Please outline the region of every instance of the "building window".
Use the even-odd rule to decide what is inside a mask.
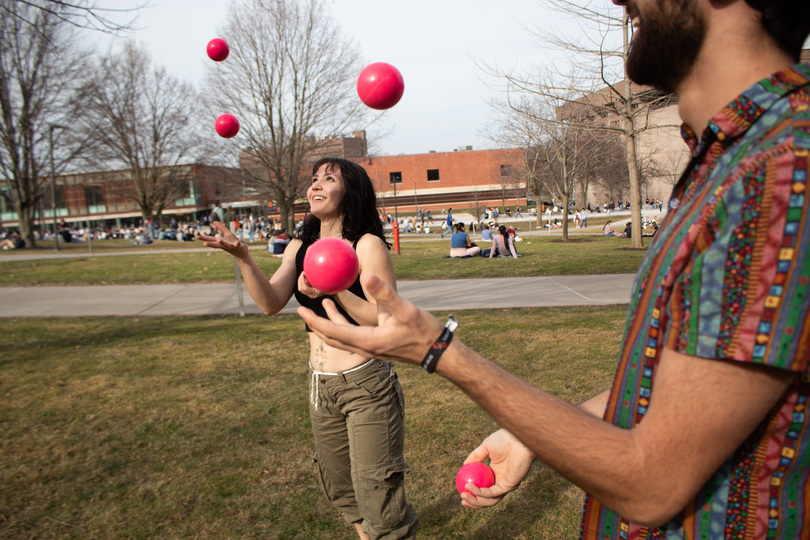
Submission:
[[[186,181],[182,181],[178,184],[177,188],[175,205],[179,206],[187,206],[197,204],[197,200],[194,180],[190,180]]]
[[[4,220],[14,220],[18,219],[18,214],[14,210],[13,205],[7,200],[6,196],[0,195],[0,219]],[[2,190],[6,193],[10,195],[10,190]]]
[[[512,166],[508,164],[504,165],[500,165],[500,174],[502,177],[511,176],[512,172]]]
[[[89,213],[100,213],[107,212],[104,203],[103,194],[101,186],[85,186],[85,194],[87,205],[87,209]]]
[[[65,205],[65,200],[64,185],[56,185],[54,190],[56,197],[56,212],[57,216],[67,216],[67,211]],[[43,201],[43,216],[53,218],[53,199],[50,187],[45,189]]]
[[[427,172],[427,180],[430,181],[439,181],[440,177],[438,169],[428,169]]]
[[[402,173],[400,172],[390,172],[389,175],[390,180],[390,184],[401,184],[402,182]]]

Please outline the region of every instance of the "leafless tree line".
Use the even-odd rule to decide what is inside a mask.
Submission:
[[[206,79],[206,103],[216,114],[230,112],[238,117],[241,125],[239,137],[231,149],[231,155],[238,155],[241,163],[241,182],[278,206],[283,222],[290,231],[294,228],[294,203],[302,196],[311,177],[311,164],[328,150],[332,139],[363,128],[369,122],[367,110],[353,93],[354,82],[362,67],[360,55],[354,43],[343,37],[330,14],[329,5],[322,0],[245,0],[232,6],[222,33],[231,48],[231,55],[225,62],[210,65]]]
[[[364,128],[375,120],[353,95],[353,83],[362,63],[355,45],[342,37],[331,16],[326,0],[240,0],[232,4],[221,34],[232,47],[227,61],[209,64],[204,94],[170,75],[132,44],[102,57],[80,49],[80,33],[88,30],[121,31],[131,22],[113,23],[116,12],[97,8],[95,2],[43,0],[0,0],[0,103],[0,175],[8,181],[1,195],[20,217],[22,235],[34,246],[33,226],[37,210],[47,198],[49,153],[53,150],[55,170],[63,171],[68,166],[101,169],[123,168],[131,172],[133,182],[123,196],[136,201],[145,220],[158,215],[184,188],[180,165],[195,161],[234,165],[241,171],[236,180],[254,194],[278,204],[287,227],[292,229],[294,206],[305,190],[312,160],[330,149],[332,139]],[[495,67],[484,68],[504,82],[503,97],[492,104],[502,127],[490,134],[496,141],[526,148],[524,166],[534,194],[547,193],[560,200],[564,209],[577,188],[577,198],[587,196],[590,181],[599,182],[613,193],[628,189],[634,227],[640,230],[641,184],[644,159],[636,155],[636,136],[648,127],[647,116],[669,97],[625,83],[618,67],[627,51],[628,20],[616,11],[600,12],[571,0],[556,0],[550,4],[583,22],[580,41],[547,32],[538,34],[547,43],[565,49],[578,68],[567,73],[551,70],[516,73]],[[224,111],[237,115],[242,126],[239,136],[229,142],[211,137],[213,120]],[[609,34],[619,31],[624,35],[617,45],[609,46]],[[641,246],[641,235],[634,234],[633,244]],[[129,15],[136,7],[120,9]]]
[[[115,9],[99,8],[94,2],[42,0],[0,0],[0,120],[0,178],[6,179],[0,194],[19,217],[21,233],[30,246],[36,245],[34,230],[37,212],[52,198],[49,171],[126,169],[130,182],[120,182],[119,196],[136,202],[144,220],[161,216],[162,211],[189,188],[184,164],[196,162],[235,166],[242,173],[234,175],[239,183],[278,205],[289,229],[293,227],[294,203],[303,195],[312,162],[334,137],[368,126],[367,112],[352,94],[354,80],[361,67],[359,54],[351,41],[343,39],[329,16],[329,6],[321,0],[243,0],[232,5],[222,34],[232,47],[227,61],[211,65],[203,94],[158,66],[133,42],[103,56],[81,49],[82,33],[91,30],[118,32],[129,29],[133,21],[115,22],[115,15],[135,13],[138,7]],[[231,143],[213,136],[213,121],[222,112],[234,113],[241,121],[240,136]]]

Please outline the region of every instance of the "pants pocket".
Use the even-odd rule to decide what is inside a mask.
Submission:
[[[392,464],[388,467],[368,474],[363,480],[363,490],[362,501],[358,501],[367,527],[375,531],[380,532],[392,529],[401,523],[406,514],[405,475],[409,469],[405,461]]]

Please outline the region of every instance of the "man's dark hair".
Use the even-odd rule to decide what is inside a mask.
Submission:
[[[803,45],[810,31],[810,1],[806,0],[746,0],[746,3],[761,14],[761,21],[764,29],[774,40],[780,49],[789,54],[798,63]]]
[[[355,242],[368,232],[377,236],[390,248],[390,244],[386,241],[384,231],[376,207],[376,196],[372,182],[364,168],[357,164],[348,160],[340,158],[322,158],[313,165],[313,176],[323,165],[327,165],[327,171],[339,170],[345,182],[345,192],[342,200],[339,205],[339,210],[343,217],[343,227],[342,234],[343,238],[351,242]],[[297,235],[306,244],[311,243],[318,239],[320,232],[320,220],[310,213],[305,219]]]

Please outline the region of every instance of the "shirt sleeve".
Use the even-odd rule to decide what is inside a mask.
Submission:
[[[807,372],[810,355],[810,326],[808,322],[810,263],[807,252],[810,239],[810,224],[805,190],[807,181],[807,156],[791,150],[775,151],[735,172],[735,179],[720,193],[711,210],[689,235],[694,239],[692,260],[677,278],[669,304],[671,323],[667,332],[667,345],[680,352],[694,356],[757,363],[799,372]]]

